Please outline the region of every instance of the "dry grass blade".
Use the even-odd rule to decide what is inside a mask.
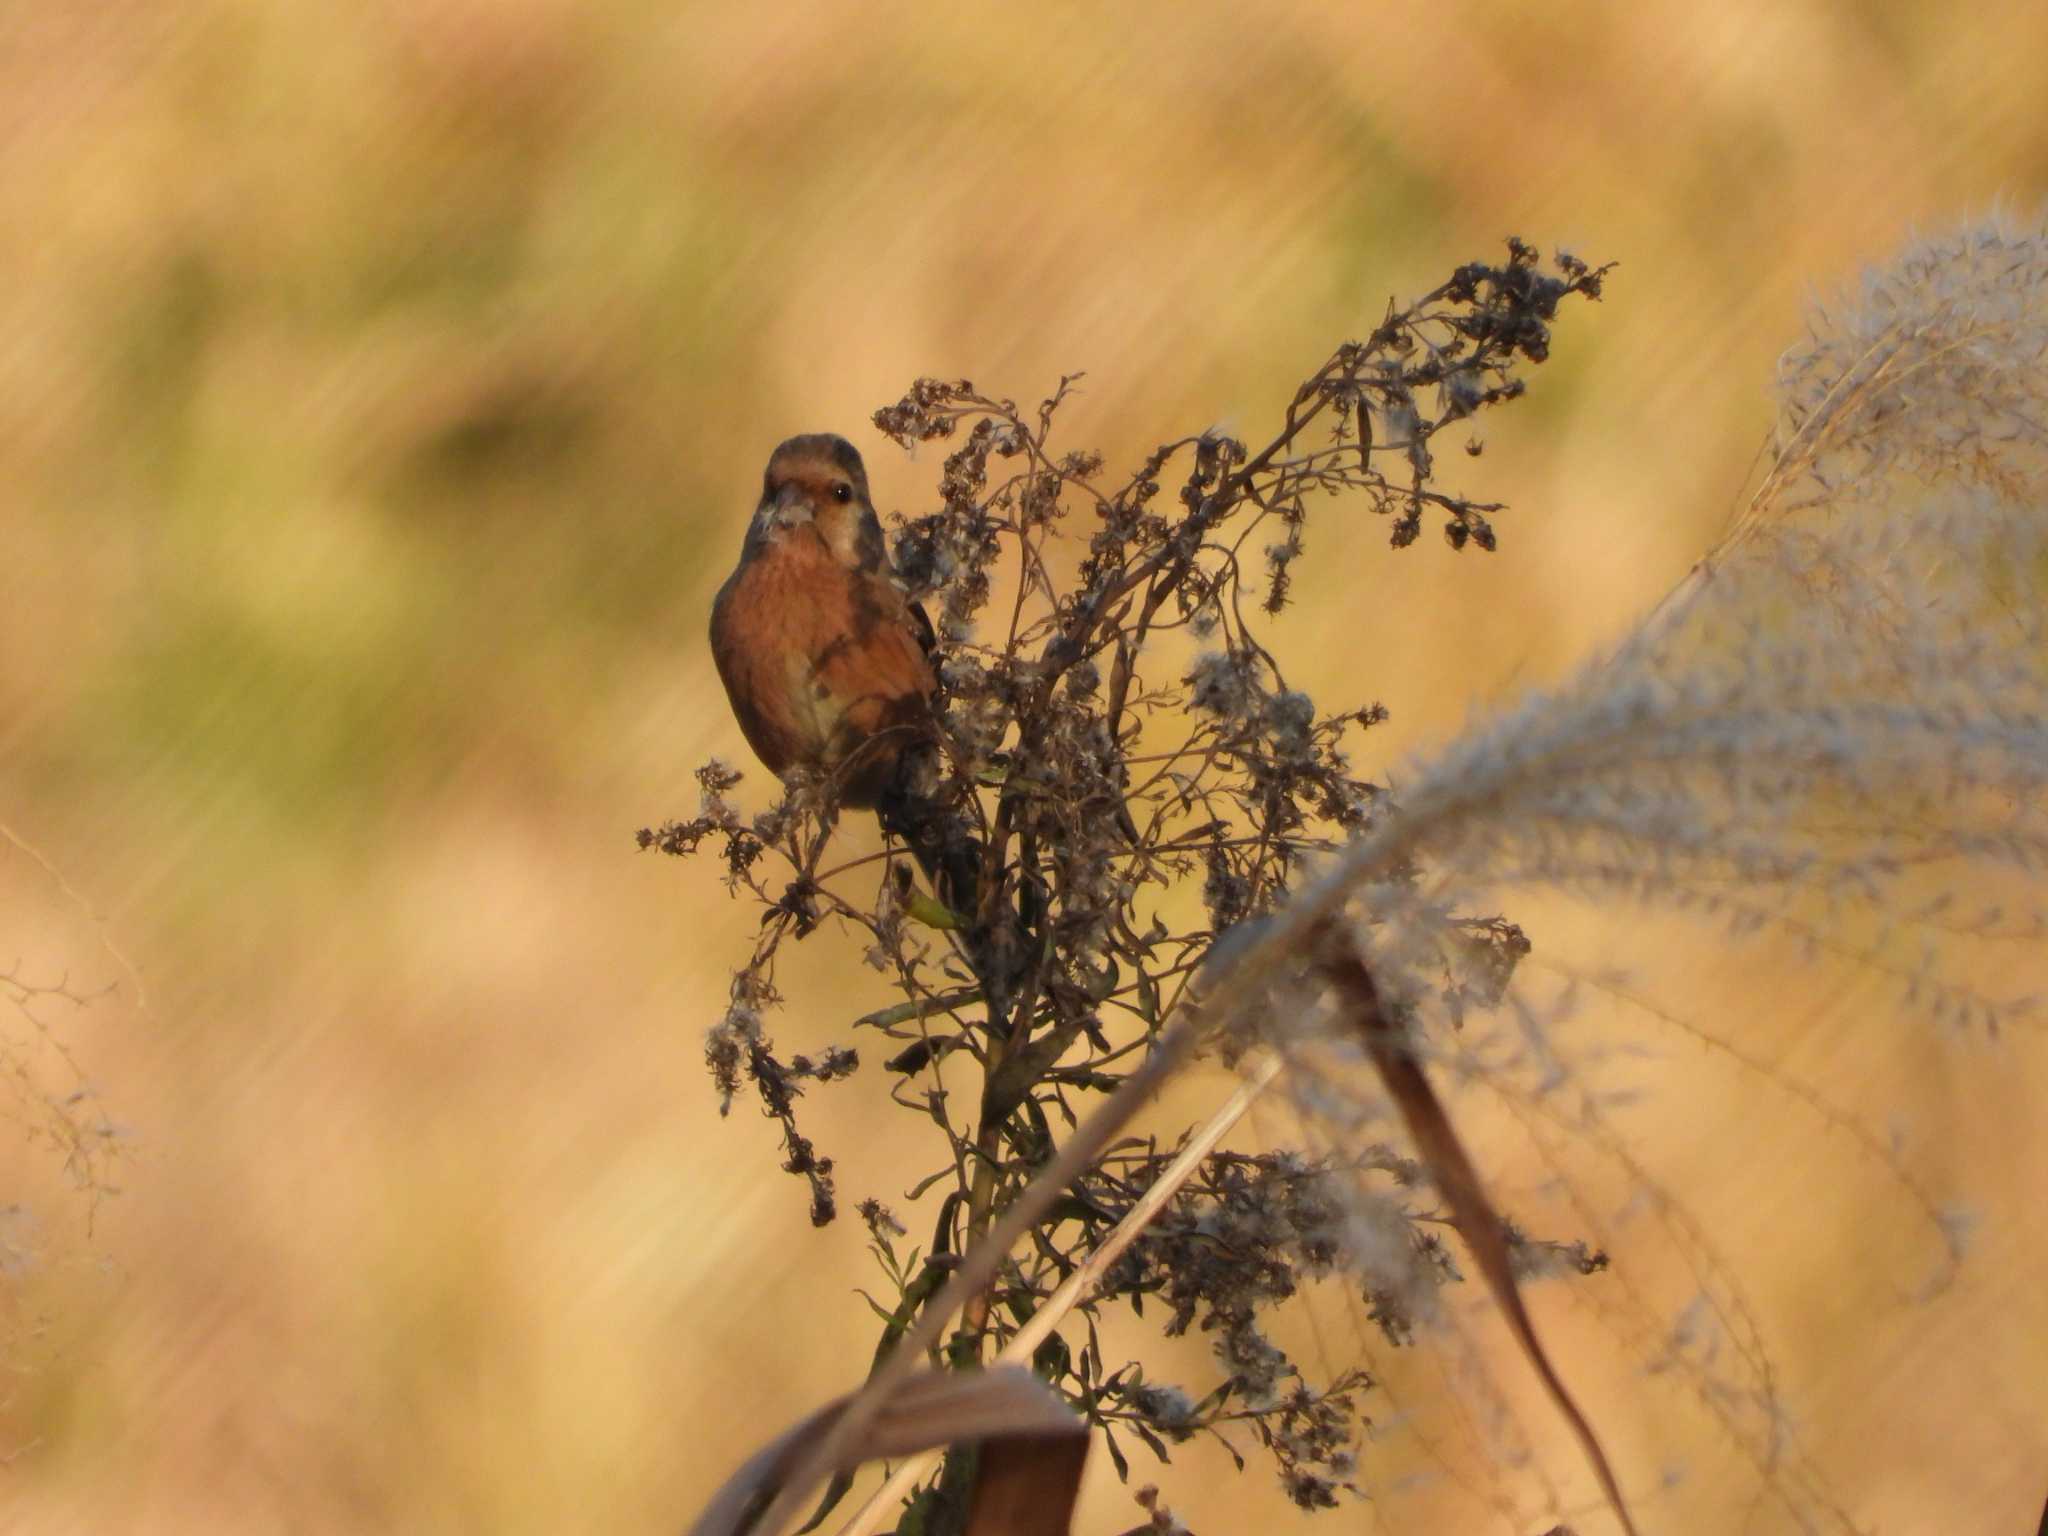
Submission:
[[[1022,1367],[1000,1366],[985,1371],[965,1373],[926,1372],[907,1376],[872,1403],[855,1435],[834,1435],[860,1394],[841,1398],[808,1416],[758,1451],[725,1484],[690,1529],[691,1536],[736,1536],[756,1528],[756,1520],[821,1446],[833,1445],[827,1472],[844,1470],[871,1460],[912,1454],[932,1447],[976,1441],[1012,1443],[1011,1451],[998,1455],[1000,1498],[980,1536],[1002,1532],[1063,1531],[1066,1525],[1032,1526],[1016,1513],[1013,1484],[1025,1466],[1038,1478],[1054,1480],[1048,1493],[1059,1494],[1058,1477],[1070,1478],[1064,1501],[1070,1509],[1087,1441],[1087,1428],[1052,1390]],[[1073,1442],[1080,1451],[1038,1455],[1047,1442]]]
[[[1073,1432],[1052,1436],[1009,1436],[986,1441],[979,1452],[974,1490],[962,1536],[1068,1536],[1089,1445],[1089,1432],[1076,1422]]]
[[[1432,1180],[1451,1208],[1452,1218],[1518,1345],[1581,1446],[1608,1501],[1628,1536],[1637,1534],[1617,1479],[1595,1431],[1569,1392],[1544,1349],[1519,1293],[1503,1225],[1463,1144],[1420,1064],[1385,1020],[1371,975],[1354,955],[1332,965],[1332,977],[1353,1009],[1352,1020],[1415,1146],[1429,1166]]]

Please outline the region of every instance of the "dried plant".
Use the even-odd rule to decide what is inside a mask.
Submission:
[[[117,1174],[128,1144],[125,1130],[111,1119],[76,1040],[75,1027],[87,1009],[122,989],[146,1009],[139,978],[93,909],[49,860],[8,825],[0,821],[0,898],[23,896],[36,919],[37,938],[25,952],[0,957],[0,1123],[9,1123],[28,1145],[59,1168],[73,1195],[82,1197],[85,1224],[90,1230],[102,1202],[120,1192]],[[15,1283],[50,1260],[56,1211],[20,1188],[0,1195],[0,1365],[13,1375],[49,1324]],[[119,970],[120,981],[94,985],[42,955],[44,940],[68,926],[78,949],[94,947]],[[24,911],[0,902],[0,911]],[[11,1457],[0,1452],[0,1471]]]
[[[1777,461],[1732,533],[1635,636],[1561,687],[1536,695],[1403,774],[1399,806],[1349,763],[1377,709],[1318,710],[1257,640],[1257,613],[1283,605],[1314,492],[1347,492],[1387,518],[1396,548],[1433,517],[1454,545],[1494,546],[1493,513],[1437,488],[1432,447],[1444,428],[1520,392],[1517,369],[1542,360],[1558,303],[1598,292],[1600,273],[1566,257],[1548,271],[1519,243],[1502,266],[1474,265],[1333,357],[1296,392],[1277,436],[1259,451],[1211,434],[1167,443],[1129,480],[1105,484],[1099,460],[1049,445],[1065,386],[1032,414],[958,384],[922,383],[876,422],[899,441],[954,438],[937,511],[898,530],[898,567],[942,612],[947,797],[987,850],[979,911],[947,913],[887,869],[872,899],[847,892],[858,865],[825,863],[831,809],[812,785],[750,820],[729,802],[730,772],[706,769],[701,815],[641,836],[674,853],[718,842],[733,885],[765,904],[764,930],[708,1050],[726,1099],[752,1083],[827,1220],[831,1168],[795,1127],[802,1085],[852,1071],[852,1051],[782,1063],[764,1031],[783,943],[830,919],[861,932],[903,1001],[860,1022],[891,1037],[897,1101],[931,1120],[946,1149],[923,1188],[943,1192],[929,1248],[902,1252],[898,1218],[872,1202],[862,1208],[893,1289],[876,1378],[844,1415],[851,1435],[960,1316],[942,1359],[964,1365],[1029,1336],[1037,1369],[1102,1431],[1155,1449],[1199,1435],[1264,1446],[1298,1504],[1324,1507],[1353,1479],[1364,1375],[1312,1383],[1272,1341],[1264,1320],[1311,1275],[1343,1274],[1392,1339],[1409,1337],[1459,1270],[1440,1233],[1446,1215],[1628,1525],[1618,1484],[1520,1308],[1522,1276],[1602,1269],[1596,1217],[1561,1241],[1533,1240],[1495,1210],[1432,1085],[1445,1077],[1483,1081],[1520,1113],[1581,1138],[1648,1186],[1656,1216],[1700,1279],[1697,1303],[1666,1332],[1622,1275],[1620,1311],[1754,1462],[1762,1485],[1805,1529],[1856,1527],[1789,1441],[1761,1334],[1714,1244],[1632,1160],[1561,1029],[1571,1009],[1528,983],[1530,939],[1501,911],[1536,890],[1702,915],[1736,941],[1769,934],[1897,980],[1899,1001],[1948,1027],[2003,1031],[2031,1009],[1950,962],[1959,944],[2039,937],[2036,885],[2048,751],[2040,619],[2048,236],[1998,224],[1920,247],[1830,311],[1786,360]],[[1156,1192],[1174,1148],[1115,1139],[1133,1111],[1205,1041],[1283,1081],[1315,1143],[1298,1151],[1182,1158],[1171,1194]],[[1215,1334],[1221,1384],[1187,1394],[1085,1343],[1046,1337],[1066,1279],[1111,1231],[1129,1246],[1082,1309],[1141,1304]],[[1956,1260],[1966,1224],[1878,1149]],[[945,1476],[913,1502],[922,1529],[943,1528]],[[797,1469],[769,1527],[833,1459]],[[1411,1146],[1399,1151],[1378,1130],[1390,1099]],[[1087,547],[1066,577],[1061,538]],[[1149,1195],[1142,1236],[1122,1221]],[[999,589],[993,634],[972,638]]]
[[[4,1115],[16,1121],[29,1141],[58,1159],[67,1178],[88,1200],[88,1218],[103,1199],[117,1192],[113,1168],[124,1147],[123,1130],[110,1119],[63,1026],[95,1002],[115,992],[117,983],[88,986],[60,967],[39,968],[27,957],[15,956],[0,966],[0,1096],[4,1096]],[[94,943],[116,967],[140,1006],[147,1009],[139,977],[90,907],[48,860],[11,828],[0,823],[0,861],[19,863],[45,900],[54,897],[59,907],[91,929]],[[28,1248],[0,1236],[0,1274],[27,1262]],[[26,1226],[26,1212],[10,1206],[0,1216],[14,1215]]]
[[[1521,370],[1546,359],[1559,306],[1599,292],[1602,274],[1566,255],[1549,266],[1517,241],[1501,264],[1474,263],[1332,356],[1297,389],[1273,438],[1256,449],[1214,432],[1168,441],[1127,478],[1110,480],[1098,456],[1054,446],[1070,378],[1032,413],[959,382],[922,381],[875,424],[901,444],[949,440],[937,510],[897,527],[895,569],[935,611],[945,700],[941,797],[985,849],[977,911],[953,914],[911,890],[906,869],[829,863],[830,786],[798,783],[786,799],[749,818],[729,798],[739,776],[717,763],[700,770],[700,814],[641,834],[643,844],[682,854],[715,842],[732,884],[764,905],[764,927],[706,1051],[725,1102],[749,1085],[782,1126],[787,1170],[806,1178],[815,1221],[836,1212],[831,1162],[797,1127],[802,1088],[852,1072],[853,1046],[784,1061],[765,1030],[784,944],[831,918],[859,930],[904,1000],[857,1023],[886,1037],[896,1100],[931,1121],[945,1154],[921,1187],[944,1191],[929,1243],[901,1255],[898,1219],[872,1200],[861,1208],[894,1291],[881,1344],[888,1348],[958,1255],[1012,1202],[1092,1096],[1117,1090],[1185,996],[1216,941],[1281,903],[1310,860],[1346,846],[1384,818],[1384,793],[1352,767],[1352,753],[1384,712],[1364,700],[1326,711],[1290,683],[1259,635],[1260,620],[1284,607],[1317,499],[1338,496],[1386,519],[1391,546],[1404,549],[1431,520],[1455,548],[1494,549],[1497,506],[1454,495],[1436,480],[1437,445],[1480,413],[1522,393]],[[1308,1278],[1352,1267],[1335,1164],[1281,1154],[1255,1165],[1213,1160],[1088,1303],[1164,1304],[1168,1331],[1212,1331],[1225,1378],[1194,1400],[1150,1381],[1139,1365],[1049,1341],[1038,1362],[1124,1459],[1120,1435],[1165,1448],[1196,1433],[1262,1444],[1303,1507],[1329,1506],[1353,1474],[1363,1373],[1313,1384],[1265,1332],[1264,1317]],[[1122,1146],[1090,1170],[1059,1217],[976,1304],[949,1357],[964,1363],[1002,1346],[1155,1179],[1174,1147]],[[1512,924],[1484,915],[1444,919],[1477,988],[1495,992],[1524,945]],[[1428,1212],[1413,1171],[1386,1157],[1389,1189],[1407,1189],[1402,1220]],[[1448,1274],[1435,1232],[1411,1226],[1418,1271]],[[1389,1328],[1403,1329],[1414,1300],[1372,1281]]]

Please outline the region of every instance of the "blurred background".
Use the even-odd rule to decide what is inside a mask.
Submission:
[[[928,509],[939,455],[896,452],[865,421],[919,374],[959,375],[1026,402],[1086,369],[1064,435],[1119,462],[1210,423],[1255,440],[1330,347],[1511,234],[1621,267],[1450,484],[1509,502],[1492,558],[1427,539],[1399,556],[1354,508],[1322,508],[1278,642],[1321,700],[1385,701],[1384,768],[1612,640],[1687,568],[1744,495],[1772,422],[1771,371],[1810,298],[1924,228],[2048,194],[2048,8],[1783,1],[1400,8],[1198,4],[796,7],[513,0],[106,0],[0,7],[0,974],[0,1530],[674,1531],[754,1440],[863,1373],[873,1338],[858,1222],[813,1232],[768,1123],[746,1105],[721,1124],[700,1052],[754,918],[702,867],[636,853],[634,829],[696,807],[688,771],[712,752],[744,762],[703,638],[771,445],[794,431],[836,429],[863,446],[883,511]],[[2029,1230],[2048,1166],[2042,1043],[1932,1040],[1861,977],[1783,976],[1704,947],[1669,965],[1661,996],[1742,1040],[1765,1071],[1742,1070],[1639,1010],[1614,1015],[1646,1051],[1627,1147],[1742,1280],[1825,1528],[2030,1532],[2048,1488],[2048,1237]],[[1611,1530],[1569,1450],[1474,1306],[1446,1338],[1391,1358],[1360,1480],[1374,1496],[1320,1523],[1383,1532]],[[1596,1349],[1598,1279],[1538,1297],[1652,1529],[1798,1529],[1759,1487],[1795,1474],[1735,1455],[1638,1338]],[[808,1103],[845,1198],[901,1196],[922,1166],[872,1070]],[[1914,1176],[1984,1216],[1970,1266],[1934,1300],[1914,1295],[1940,1254],[1864,1147],[1795,1086],[1818,1083],[1876,1131],[1908,1126]],[[796,950],[776,1035],[791,1050],[841,1039],[884,984],[829,930]],[[1136,1461],[1201,1533],[1291,1524],[1264,1465]],[[1535,938],[1613,962],[1649,947],[1633,917],[1522,910]],[[1512,1203],[1555,1185],[1556,1172],[1472,1095],[1460,1103]],[[1310,1317],[1311,1358],[1352,1364],[1367,1341],[1331,1301]],[[1119,1531],[1140,1514],[1098,1464],[1081,1528]],[[1165,1356],[1198,1391],[1214,1380],[1199,1344]],[[84,1162],[50,1139],[107,1119]],[[1215,1077],[1184,1088],[1188,1116],[1223,1093]],[[1627,1179],[1588,1198],[1625,1213]]]

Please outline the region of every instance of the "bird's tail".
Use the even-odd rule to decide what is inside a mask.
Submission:
[[[877,811],[883,829],[903,842],[925,875],[938,899],[961,919],[970,932],[979,923],[981,873],[985,849],[958,811],[937,798],[898,788],[881,798]]]
[[[959,919],[961,949],[979,981],[992,1014],[1001,1014],[1008,1005],[1029,945],[1028,934],[1035,920],[1026,909],[985,888],[986,847],[942,786],[936,751],[904,753],[890,788],[878,800],[877,813],[884,830],[905,844],[930,884],[934,895]]]

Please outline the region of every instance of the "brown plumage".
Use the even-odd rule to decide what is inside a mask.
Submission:
[[[931,735],[936,680],[927,655],[931,627],[893,575],[858,452],[842,438],[822,434],[789,439],[772,455],[740,561],[714,602],[710,634],[714,657],[743,733],[762,763],[779,775],[801,766],[832,775],[840,805],[876,807],[890,790],[904,750]]]
[[[858,451],[837,435],[815,434],[788,439],[773,452],[736,569],[714,600],[710,631],[714,659],[744,736],[764,765],[780,776],[800,767],[830,775],[839,805],[874,808],[886,828],[904,839],[943,900],[962,914],[973,913],[981,847],[935,794],[938,733],[934,704],[938,685],[930,659],[933,628],[894,574]]]

